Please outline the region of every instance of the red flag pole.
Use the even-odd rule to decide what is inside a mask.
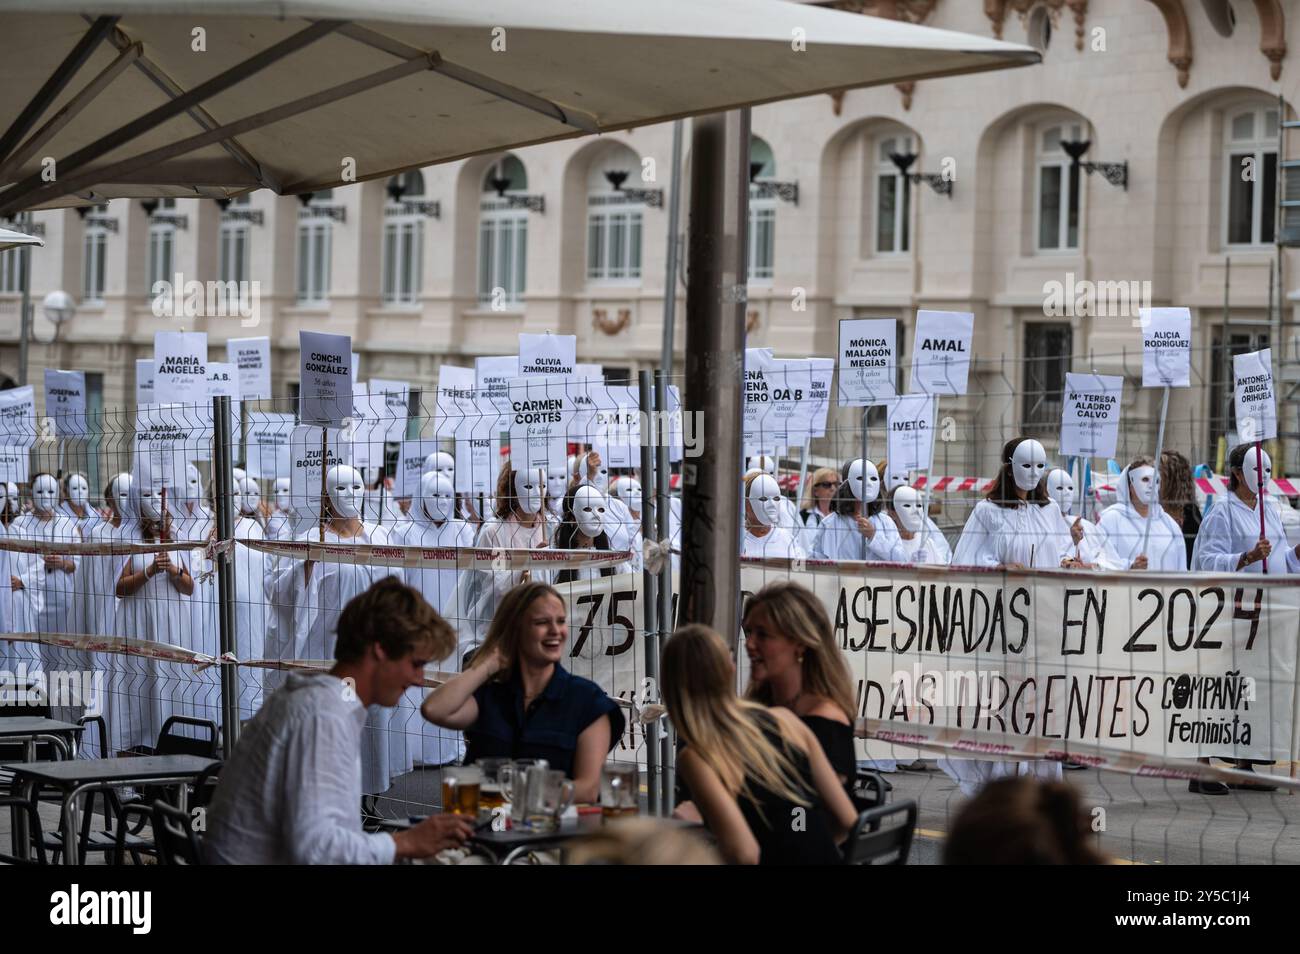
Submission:
[[[1266,494],[1266,483],[1262,468],[1262,443],[1258,439],[1255,443],[1257,470],[1257,481],[1258,485],[1257,496],[1257,502],[1259,510],[1260,528],[1260,538],[1266,538],[1265,500]],[[1267,558],[1264,559],[1262,569],[1263,574],[1268,574],[1267,563]]]

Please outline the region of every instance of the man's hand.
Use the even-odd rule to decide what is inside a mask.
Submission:
[[[1266,537],[1261,537],[1254,548],[1246,553],[1243,558],[1243,567],[1267,559],[1271,552],[1271,544]]]
[[[860,532],[869,540],[873,539],[876,529],[869,517],[859,515],[856,519],[857,526]]]
[[[588,480],[594,480],[599,470],[601,463],[601,459],[599,454],[595,452],[591,452],[588,456],[587,467],[587,474]]]
[[[473,823],[467,816],[440,814],[432,816],[404,831],[396,833],[393,837],[397,847],[396,858],[424,858],[431,857],[444,850],[458,847],[464,843],[473,832]]]
[[[1076,546],[1080,544],[1084,538],[1085,532],[1082,521],[1082,517],[1078,517],[1071,527],[1071,537],[1073,542]]]
[[[47,572],[63,568],[64,558],[60,556],[49,554],[44,557],[44,565]]]
[[[1133,562],[1130,568],[1134,570],[1147,570],[1149,565],[1147,554],[1140,554]]]
[[[19,577],[11,575],[11,591],[17,591],[25,588]]]

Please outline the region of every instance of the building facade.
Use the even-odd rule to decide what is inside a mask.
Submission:
[[[1167,442],[1198,462],[1214,460],[1217,440],[1227,428],[1228,353],[1270,346],[1283,386],[1300,381],[1295,331],[1297,255],[1279,249],[1279,168],[1300,156],[1300,138],[1279,125],[1294,118],[1300,67],[1287,52],[1300,43],[1300,10],[1273,0],[843,0],[831,6],[1036,45],[1044,54],[1041,66],[826,95],[752,110],[749,341],[784,356],[834,355],[842,317],[896,318],[905,364],[917,308],[975,313],[975,360],[967,397],[944,399],[936,472],[979,475],[993,472],[1004,440],[1026,431],[1055,444],[1064,374],[1072,370],[1126,375],[1125,422],[1118,456],[1153,451],[1159,393],[1141,388],[1140,306],[1185,305],[1193,311],[1193,387],[1172,394]],[[615,380],[659,363],[665,278],[672,127],[663,125],[482,156],[304,198],[256,192],[223,208],[211,200],[113,201],[99,209],[37,213],[47,244],[31,256],[37,340],[30,349],[29,381],[51,366],[91,371],[92,402],[111,409],[133,404],[135,359],[150,357],[156,330],[205,330],[217,357],[227,337],[271,336],[277,395],[296,386],[300,329],[350,334],[360,358],[359,378],[407,379],[415,388],[434,386],[440,366],[512,351],[520,331],[577,334],[579,361],[600,362]],[[256,316],[158,317],[151,303],[156,281],[255,282]],[[0,372],[16,376],[18,329],[16,252],[0,257]],[[814,449],[843,459],[857,442],[857,412],[833,409],[833,434]],[[78,301],[77,317],[57,332],[39,313],[40,296],[61,287]],[[684,283],[678,281],[678,358],[684,338]],[[1298,470],[1293,439],[1277,469]],[[1283,430],[1297,431],[1293,402],[1284,408]],[[689,185],[689,151],[679,181]]]

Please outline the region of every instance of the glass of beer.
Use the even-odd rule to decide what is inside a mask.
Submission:
[[[482,772],[478,766],[448,766],[443,769],[442,782],[442,790],[443,812],[477,818],[481,795]]]
[[[509,770],[510,760],[505,758],[484,758],[476,763],[482,772],[480,803],[481,809],[491,811],[503,806],[510,800],[507,785],[509,778]]]
[[[574,785],[562,771],[534,766],[525,771],[524,812],[524,828],[529,831],[550,833],[558,830],[563,812],[573,803]]]
[[[603,818],[613,818],[638,815],[639,810],[639,777],[637,765],[633,763],[607,763],[602,770],[600,800]]]
[[[522,825],[525,820],[526,782],[526,774],[529,769],[536,767],[544,769],[550,767],[545,759],[518,759],[510,762],[508,766],[503,766],[499,771],[499,776],[503,779],[504,791],[511,806],[510,816],[512,823]]]

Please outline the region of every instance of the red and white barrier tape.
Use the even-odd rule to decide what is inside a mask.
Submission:
[[[199,540],[156,542],[151,543],[114,541],[91,542],[31,540],[10,537],[0,539],[0,550],[31,554],[80,555],[127,555],[210,548],[210,540]]]
[[[631,560],[631,551],[606,551],[549,549],[423,547],[365,544],[323,543],[307,541],[238,540],[241,544],[268,554],[294,559],[345,564],[435,569],[476,569],[502,572],[534,568],[597,568],[617,565]]]

